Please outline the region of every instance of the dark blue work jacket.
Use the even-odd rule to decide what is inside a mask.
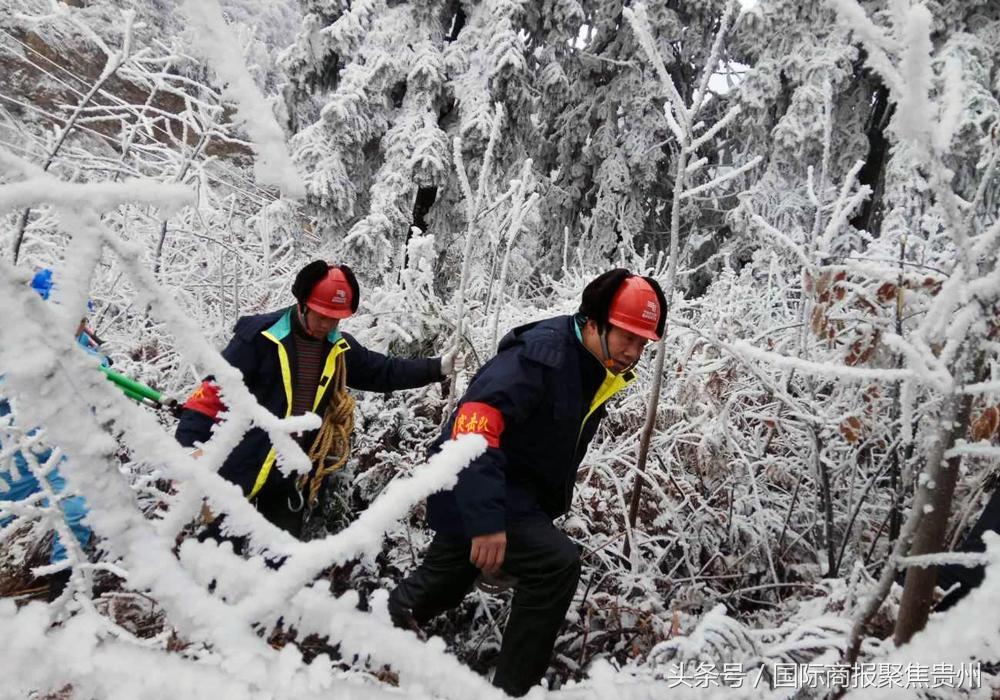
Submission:
[[[241,317],[236,324],[233,338],[222,352],[223,358],[242,372],[244,383],[260,404],[277,416],[288,417],[293,403],[296,366],[295,335],[292,329],[294,306],[277,312]],[[323,416],[329,395],[327,391],[338,362],[346,362],[347,384],[352,389],[383,392],[418,387],[442,379],[440,358],[409,359],[389,357],[367,349],[351,336],[335,330],[328,335],[324,347],[324,366],[318,383],[313,411]],[[263,490],[290,490],[293,482],[274,469],[275,451],[265,430],[255,426],[247,432],[222,465],[220,475],[239,486],[250,499]],[[182,445],[189,446],[209,440],[215,419],[214,411],[205,409],[197,398],[198,392],[214,391],[209,378],[187,402],[176,431],[176,437]],[[310,445],[315,435],[314,431],[304,435],[299,444]],[[223,408],[216,398],[215,409]]]
[[[577,469],[605,413],[604,402],[636,378],[631,370],[617,376],[606,370],[583,348],[575,318],[563,315],[516,328],[501,339],[497,354],[478,371],[438,440],[436,447],[452,437],[457,415],[462,417],[464,404],[484,405],[502,415],[503,428],[497,447],[491,447],[462,471],[453,490],[432,495],[428,500],[428,523],[434,530],[471,537],[505,530],[507,520],[543,513],[552,519],[565,513],[570,505]],[[584,371],[603,373],[603,383],[598,376],[596,393],[584,391]]]

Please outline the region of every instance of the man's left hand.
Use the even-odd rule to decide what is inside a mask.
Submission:
[[[471,543],[470,560],[472,564],[486,573],[495,574],[502,566],[505,556],[507,540],[505,530],[494,533],[476,536],[472,538]]]

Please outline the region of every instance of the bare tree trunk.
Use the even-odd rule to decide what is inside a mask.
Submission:
[[[859,174],[859,184],[871,186],[872,196],[863,203],[851,221],[853,228],[866,230],[875,237],[880,236],[885,178],[885,167],[889,152],[889,143],[885,133],[888,124],[895,110],[895,104],[890,101],[889,89],[876,78],[878,82],[870,101],[871,107],[867,127],[868,150],[864,166]]]
[[[829,468],[822,461],[823,440],[816,428],[811,429],[815,452],[814,453],[815,466],[820,486],[820,495],[823,508],[824,520],[824,536],[828,568],[827,577],[836,577],[837,562],[834,538],[834,520],[832,491]]]
[[[865,626],[878,610],[890,590],[896,574],[898,560],[906,554],[910,543],[914,545],[909,551],[911,555],[940,551],[945,528],[940,525],[940,520],[931,521],[922,511],[926,504],[940,511],[946,523],[958,470],[959,458],[951,458],[943,467],[945,450],[964,434],[971,409],[971,396],[959,397],[953,393],[942,409],[939,438],[929,452],[927,473],[929,478],[917,493],[909,515],[902,524],[899,535],[887,560],[878,583],[855,617],[843,660],[844,665],[852,666],[858,659]],[[894,638],[897,644],[906,643],[926,622],[930,606],[930,597],[936,582],[936,570],[932,568],[923,576],[911,577],[918,569],[912,568],[908,571]],[[983,357],[977,357],[975,376],[980,376]],[[934,544],[935,536],[938,540],[935,548],[927,551],[926,546]],[[933,480],[935,485],[931,490],[926,487]],[[924,549],[917,551],[918,540]],[[840,697],[841,693],[833,693],[831,697]]]
[[[174,183],[182,183],[194,161],[200,156],[202,151],[207,145],[210,138],[210,133],[207,129],[201,136],[193,151],[184,158],[173,180]],[[154,257],[154,274],[159,274],[162,261],[162,254],[167,232],[167,221],[163,220],[161,224],[160,231]]]
[[[624,9],[623,13],[640,39],[643,50],[659,75],[668,99],[664,106],[664,114],[678,145],[672,200],[668,268],[664,294],[668,304],[673,295],[679,252],[680,208],[683,197],[696,193],[699,187],[685,192],[688,175],[688,167],[692,154],[730,119],[739,113],[732,111],[698,137],[694,138],[694,128],[703,107],[709,81],[719,62],[724,38],[728,31],[735,12],[735,3],[730,0],[726,3],[710,53],[701,72],[700,82],[694,94],[685,100],[677,90],[675,83],[668,74],[662,57],[651,38],[644,8]],[[640,440],[636,466],[637,471],[629,505],[628,522],[629,533],[635,528],[643,487],[646,464],[659,401],[666,350],[666,332],[657,343],[657,354],[644,425]],[[750,163],[702,186],[709,187],[737,174],[754,162]],[[626,543],[626,554],[631,553]]]
[[[937,437],[928,457],[928,464],[913,505],[919,516],[909,549],[909,557],[942,552],[961,460],[960,455],[945,459],[945,452],[967,433],[973,400],[973,395],[953,393],[946,397],[940,418]],[[937,579],[937,568],[933,566],[921,567],[915,566],[907,569],[902,597],[893,639],[897,645],[904,645],[927,623]],[[983,356],[978,352],[974,362],[973,381],[978,381],[982,372]],[[970,350],[966,350],[955,376],[965,377],[965,370],[969,365]]]
[[[913,441],[909,440],[906,444],[897,444],[892,451],[891,464],[891,486],[893,497],[889,519],[889,538],[890,546],[898,538],[902,521],[902,506],[909,485],[901,479],[903,465],[907,464],[913,448]],[[899,251],[899,271],[896,282],[894,330],[897,336],[904,338],[902,320],[903,315],[904,273],[906,242],[905,237],[900,240]],[[892,423],[898,422],[902,416],[901,391],[899,385],[893,385]],[[904,364],[902,355],[897,357],[896,368],[902,368]]]

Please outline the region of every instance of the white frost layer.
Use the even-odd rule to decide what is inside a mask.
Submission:
[[[255,176],[260,183],[279,187],[286,196],[296,198],[305,196],[305,187],[287,151],[284,134],[275,119],[268,102],[258,89],[243,60],[235,35],[226,24],[217,0],[187,0],[180,6],[191,23],[192,34],[196,39],[197,48],[227,85],[224,94],[235,101],[238,114],[257,149],[257,158],[254,165]]]
[[[127,203],[151,205],[160,208],[165,217],[184,206],[195,203],[194,192],[187,186],[176,184],[168,184],[152,179],[135,179],[117,183],[110,182],[77,184],[64,182],[55,177],[44,175],[18,182],[0,185],[0,212],[48,203],[72,207],[86,206],[96,211],[108,211]]]

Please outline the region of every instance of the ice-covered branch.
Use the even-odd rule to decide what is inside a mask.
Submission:
[[[98,616],[76,616],[56,627],[49,627],[45,605],[34,603],[18,609],[14,601],[4,598],[0,603],[0,624],[6,632],[0,646],[0,671],[3,675],[5,691],[11,697],[27,697],[39,691],[59,692],[69,685],[77,692],[85,692],[93,697],[126,699],[171,700],[181,697],[192,700],[216,700],[227,697],[261,698],[291,695],[300,700],[325,700],[334,695],[367,700],[387,700],[400,697],[397,690],[377,687],[363,676],[335,675],[323,655],[307,667],[294,647],[269,652],[279,662],[270,667],[273,678],[262,684],[254,674],[241,675],[240,668],[199,660],[188,655],[165,653],[158,649],[147,649],[130,642],[101,638]],[[46,663],[37,663],[42,656]]]
[[[648,59],[652,63],[668,97],[668,101],[664,105],[664,114],[669,128],[679,142],[683,141],[689,119],[688,110],[665,66],[661,55],[656,47],[649,28],[649,23],[645,8],[642,3],[637,3],[633,8],[625,7],[622,11],[635,33],[636,37]]]
[[[472,251],[478,224],[477,219],[480,213],[485,196],[488,179],[487,174],[492,168],[493,155],[500,137],[504,113],[502,106],[498,103],[495,108],[490,135],[484,154],[477,186],[475,194],[471,190],[460,151],[461,141],[455,138],[455,164],[462,190],[466,200],[465,205],[467,217],[461,272],[456,300],[455,331],[452,342],[452,351],[459,352],[463,338],[466,319],[465,307],[472,261]],[[457,381],[452,381],[449,394],[449,411],[456,397]]]
[[[931,13],[924,5],[916,4],[909,9],[902,33],[903,45],[900,60],[900,71],[903,89],[898,97],[899,113],[897,128],[901,136],[908,139],[917,146],[925,148],[935,145],[933,135],[935,130],[933,126],[934,118],[929,97],[933,75],[931,64],[932,45],[930,36],[933,20]]]
[[[0,185],[0,212],[43,204],[73,207],[88,207],[98,211],[108,211],[128,203],[135,203],[159,207],[164,217],[168,217],[183,206],[194,204],[195,196],[190,187],[178,184],[167,184],[151,179],[137,179],[121,182],[68,183],[51,176],[45,175],[17,182]]]
[[[454,486],[459,471],[486,449],[486,442],[481,436],[469,435],[447,443],[412,477],[392,481],[375,502],[344,530],[334,537],[301,544],[292,550],[294,556],[272,577],[258,587],[254,597],[242,602],[239,606],[249,620],[279,605],[313,578],[322,569],[362,555],[373,555],[381,547],[381,538],[390,525],[402,517],[417,503],[433,493]]]
[[[702,70],[698,86],[691,100],[691,120],[695,122],[704,104],[709,82],[716,71],[721,56],[724,39],[730,28],[735,12],[736,0],[728,0],[724,8],[714,40]]]
[[[286,148],[285,137],[272,112],[270,104],[260,93],[242,58],[232,31],[226,24],[217,0],[186,0],[181,7],[191,23],[191,28],[199,50],[227,84],[224,94],[235,101],[238,114],[254,142],[257,152],[254,170],[258,182],[279,187],[286,196],[297,198],[305,196],[305,187]]]
[[[759,230],[765,232],[779,242],[796,255],[804,270],[811,270],[813,266],[807,255],[802,247],[785,234],[763,219],[760,215],[755,213],[751,217],[754,223],[756,223]]]
[[[842,22],[852,30],[861,39],[869,53],[869,61],[889,87],[898,90],[902,84],[902,80],[889,55],[897,54],[901,49],[900,43],[887,35],[871,21],[856,0],[828,0],[829,4],[834,8]]]
[[[830,253],[830,248],[836,234],[841,231],[851,215],[855,210],[871,193],[871,188],[865,184],[852,194],[850,191],[865,163],[858,160],[844,178],[838,198],[833,204],[833,212],[819,240],[815,241],[818,252],[825,255]]]
[[[349,594],[337,599],[330,596],[323,583],[302,590],[291,599],[289,612],[296,621],[296,626],[305,633],[314,633],[340,641],[342,649],[349,654],[368,656],[377,664],[388,664],[400,674],[400,685],[409,697],[423,688],[425,692],[430,691],[435,697],[463,700],[468,697],[502,699],[504,693],[489,685],[486,679],[470,670],[453,657],[445,653],[444,641],[438,637],[422,642],[412,632],[400,630],[390,626],[388,620],[378,619],[371,613],[363,613],[357,610],[357,595]]]
[[[738,167],[728,171],[707,182],[692,188],[685,190],[681,196],[681,200],[686,199],[706,191],[714,189],[754,168],[763,160],[762,156],[756,156],[746,163]]]
[[[743,340],[734,340],[729,345],[736,351],[750,358],[787,369],[796,369],[811,375],[827,377],[847,382],[874,382],[878,381],[893,382],[913,377],[911,370],[895,369],[871,369],[811,361],[789,356],[758,348]]]
[[[697,150],[710,141],[720,132],[731,124],[736,117],[742,114],[742,106],[738,104],[734,104],[726,113],[723,117],[716,122],[697,138],[693,139],[688,149],[693,152]]]

